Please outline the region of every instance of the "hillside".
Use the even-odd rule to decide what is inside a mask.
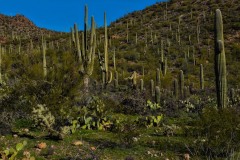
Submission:
[[[2,39],[0,49],[0,114],[0,158],[15,156],[22,158],[26,156],[27,152],[38,159],[123,159],[127,160],[142,159],[184,160],[195,159],[238,159],[240,152],[240,91],[239,87],[240,83],[240,1],[234,0],[169,0],[171,1],[156,4],[148,7],[143,10],[131,13],[102,28],[95,28],[95,21],[91,18],[91,25],[84,23],[86,30],[78,32],[76,24],[69,33],[59,33],[38,28],[30,21],[23,16],[10,17],[0,16],[0,22]],[[8,150],[9,146],[15,146],[18,141],[20,148]],[[12,28],[18,39],[12,38]]]
[[[1,14],[0,15],[0,42],[3,43],[4,43],[10,40],[19,38],[26,39],[39,37],[42,34],[47,34],[45,35],[52,34],[50,35],[58,33],[56,32],[45,29],[37,27],[34,23],[24,16],[19,14],[15,16],[8,16]]]

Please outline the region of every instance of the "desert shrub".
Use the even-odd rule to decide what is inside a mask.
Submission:
[[[131,52],[132,53],[127,52],[126,54],[125,52],[124,58],[129,61],[132,61],[137,62],[139,58],[139,53]]]
[[[206,107],[208,108],[204,108],[199,120],[196,120],[196,122],[193,128],[191,129],[196,130],[192,132],[194,137],[196,137],[195,141],[195,145],[192,149],[196,152],[194,153],[199,153],[211,158],[222,157],[228,157],[230,156],[232,152],[236,152],[240,150],[240,143],[238,143],[240,139],[240,114],[236,109],[232,108],[225,108],[221,110],[217,110],[216,108],[212,107]]]

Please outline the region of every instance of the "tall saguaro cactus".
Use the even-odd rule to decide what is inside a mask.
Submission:
[[[180,86],[180,93],[182,99],[184,95],[184,74],[182,70],[180,70],[179,80]]]
[[[0,45],[0,84],[2,84],[2,76],[1,72],[2,58],[2,52],[1,43]]]
[[[82,53],[81,60],[79,60],[83,63],[80,63],[80,70],[81,72],[84,76],[84,85],[86,92],[88,92],[89,76],[92,75],[94,64],[95,55],[96,45],[96,37],[95,26],[95,22],[93,17],[91,17],[91,32],[90,43],[88,47],[86,44],[81,44],[87,48],[84,48]],[[87,42],[86,38],[88,37],[84,36],[85,40],[82,42]]]
[[[225,108],[227,104],[227,88],[226,69],[226,65],[225,52],[224,45],[223,28],[223,24],[221,11],[218,8],[215,13],[215,55],[215,72],[216,82],[217,100],[218,108],[221,109],[221,108]]]
[[[203,66],[204,65],[200,64],[200,89],[203,90],[204,88],[204,77],[203,70]]]
[[[75,56],[79,58],[78,59],[80,62],[81,52],[80,45],[78,33],[78,29],[77,24],[74,24],[75,40],[77,49],[77,56]]]
[[[47,70],[46,57],[46,42],[42,36],[42,46],[43,60],[43,77],[46,78],[47,74]]]

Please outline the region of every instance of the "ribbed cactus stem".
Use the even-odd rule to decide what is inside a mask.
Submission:
[[[224,45],[223,26],[222,15],[220,10],[218,8],[215,13],[215,71],[216,83],[217,99],[218,109],[225,108],[227,105],[227,88],[226,69],[226,65],[225,52]]]
[[[0,84],[2,84],[2,70],[1,72],[2,64],[2,48],[0,43]]]
[[[184,75],[182,70],[180,70],[179,80],[180,86],[180,92],[182,99],[184,95]]]
[[[200,21],[201,20],[198,20],[197,27],[197,41],[199,45],[200,43],[200,23],[199,25]]]
[[[107,25],[106,12],[104,12],[104,27],[105,35],[104,39],[105,37],[104,46],[104,61],[105,75],[105,80],[106,78],[105,83],[108,81],[108,40]]]
[[[200,64],[200,89],[203,90],[204,88],[204,79],[203,66],[204,65]]]
[[[127,44],[129,41],[129,33],[128,22],[127,20],[127,25],[126,32],[127,36],[126,34]]]
[[[142,92],[144,89],[144,83],[143,79],[140,79],[140,91]]]
[[[135,44],[138,44],[138,35],[136,31],[135,40]]]
[[[74,46],[76,47],[75,35],[74,34],[74,30],[71,26],[71,40]]]
[[[144,78],[145,74],[145,69],[143,65],[142,67],[142,75]]]
[[[155,88],[155,102],[158,104],[160,104],[160,88],[161,87],[157,86]]]
[[[81,52],[79,38],[78,33],[78,29],[77,24],[74,24],[75,36],[77,51],[78,59],[81,64]]]
[[[154,82],[151,78],[150,83],[151,96],[154,97],[155,93],[154,92]]]
[[[163,71],[165,77],[166,73],[167,75],[167,70],[168,66],[167,65],[167,58],[165,58],[164,63],[164,73]]]
[[[156,70],[156,85],[159,86],[161,85],[160,78],[160,69],[158,67]]]
[[[84,24],[84,37],[86,37],[84,40],[84,44],[81,45],[84,45],[85,50],[87,50],[87,43],[88,45],[87,41],[87,37],[88,23],[88,9],[87,5],[85,5],[85,9]]]
[[[46,56],[46,40],[45,42],[44,38],[42,38],[42,46],[43,60],[43,77],[46,78],[47,74],[47,69]]]
[[[189,91],[189,87],[187,86],[185,86],[184,89],[184,97],[185,99],[188,98],[188,97],[190,93]]]
[[[115,89],[117,89],[119,85],[118,82],[118,73],[115,69],[114,74],[114,85]]]
[[[115,60],[116,53],[116,49],[114,47],[113,55],[113,59],[114,71],[116,71],[116,58]]]
[[[132,81],[132,85],[135,90],[137,86],[137,74],[135,70],[130,78]]]
[[[118,72],[116,71],[114,71],[114,79],[117,79],[117,82],[119,78],[118,77]]]

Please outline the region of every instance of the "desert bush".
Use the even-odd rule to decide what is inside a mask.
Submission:
[[[200,120],[196,120],[195,126],[194,124],[192,135],[197,138],[195,140],[195,145],[193,149],[195,153],[199,153],[206,156],[211,158],[222,157],[228,157],[234,152],[238,152],[240,149],[240,144],[238,143],[240,139],[240,113],[234,108],[225,108],[221,110],[218,110],[214,107],[208,107],[204,108],[200,116]]]

